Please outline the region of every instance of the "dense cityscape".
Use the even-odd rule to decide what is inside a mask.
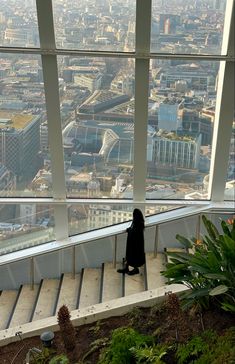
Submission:
[[[134,111],[135,83],[135,60],[131,58],[57,56],[60,104],[67,197],[78,198],[116,198],[131,199],[133,195]],[[152,58],[150,62],[149,83],[146,199],[207,199],[213,130],[215,114],[219,61],[196,61]],[[0,53],[0,196],[51,197],[53,188],[48,135],[48,124],[45,101],[42,64],[40,55]],[[131,52],[135,50],[135,2],[130,0],[93,0],[87,1],[53,0],[53,13],[57,48],[66,49],[118,51]],[[151,52],[220,55],[221,49],[226,1],[204,0],[198,1],[154,0],[152,8]],[[0,19],[0,47],[40,47],[35,0],[1,0]],[[48,228],[45,241],[53,238],[53,207],[30,205],[2,206],[0,224],[0,239],[14,238],[14,232],[36,232]],[[73,205],[67,209],[71,234],[122,222],[131,219],[131,210],[115,206]],[[234,155],[234,138],[232,138],[225,199],[233,199],[235,162]],[[146,210],[146,215],[172,208],[161,206]]]

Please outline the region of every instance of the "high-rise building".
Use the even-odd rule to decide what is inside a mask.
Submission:
[[[163,102],[161,102],[159,106],[158,117],[158,128],[160,129],[164,129],[170,131],[176,131],[180,126],[181,128],[181,119],[179,111],[180,105],[182,101],[183,100],[171,99],[166,98]]]
[[[26,180],[31,177],[36,173],[39,166],[38,163],[38,153],[40,150],[40,116],[30,115],[13,115],[11,119],[0,119],[0,162],[16,175],[18,180],[22,179]]]

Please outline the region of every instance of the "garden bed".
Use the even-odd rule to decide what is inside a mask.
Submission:
[[[174,312],[174,307],[169,307],[169,304],[166,303],[148,308],[136,308],[126,315],[119,317],[113,317],[99,321],[95,323],[81,326],[76,328],[76,347],[73,353],[67,353],[71,363],[84,363],[88,364],[98,363],[100,352],[110,339],[114,329],[122,327],[126,327],[133,328],[137,332],[146,335],[151,335],[154,339],[156,343],[166,344],[174,348],[167,353],[163,362],[172,364],[180,362],[176,358],[175,349],[179,344],[188,342],[194,336],[200,335],[205,330],[213,330],[219,335],[224,335],[227,329],[235,326],[235,315],[228,313],[217,308],[214,308],[204,312],[202,316],[197,313],[178,311],[178,307]],[[0,352],[1,364],[23,364],[29,349],[33,347],[42,348],[40,338],[38,337],[29,338],[19,342],[10,344],[4,347],[0,347]],[[56,332],[53,346],[56,354],[66,353],[60,332]],[[233,361],[224,359],[223,364],[231,363],[235,363],[235,356]],[[44,363],[44,361],[38,361],[38,363]]]

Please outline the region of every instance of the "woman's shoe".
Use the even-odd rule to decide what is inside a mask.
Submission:
[[[126,268],[118,269],[117,272],[119,273],[123,273],[123,274],[127,273],[127,275],[129,271],[128,267],[124,267]]]
[[[132,270],[127,272],[128,275],[132,275],[139,274],[139,270],[137,267]]]

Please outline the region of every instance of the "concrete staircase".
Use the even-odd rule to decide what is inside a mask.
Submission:
[[[0,330],[4,330],[46,318],[52,317],[57,315],[58,310],[63,304],[67,305],[70,311],[80,309],[100,303],[105,302],[149,290],[161,287],[166,284],[166,279],[160,275],[160,271],[164,270],[165,258],[165,254],[159,254],[154,259],[153,254],[147,253],[145,266],[140,268],[140,274],[132,276],[117,273],[116,269],[122,266],[120,262],[114,270],[112,263],[103,263],[100,268],[84,268],[74,277],[67,273],[61,275],[60,279],[44,279],[31,290],[30,285],[21,285],[18,290],[10,290],[0,292]]]

